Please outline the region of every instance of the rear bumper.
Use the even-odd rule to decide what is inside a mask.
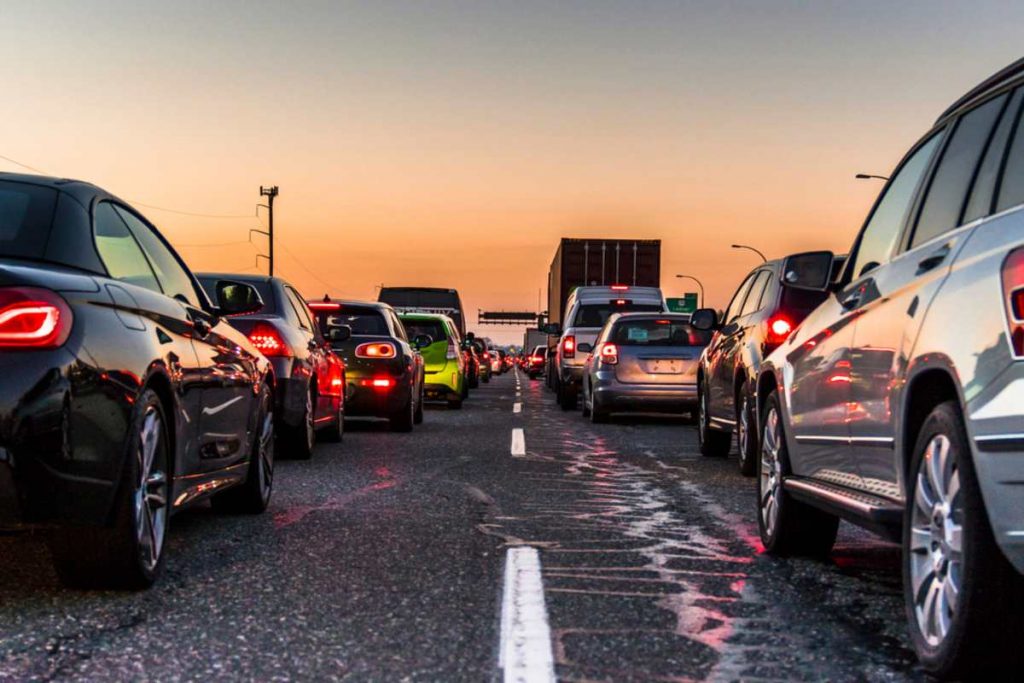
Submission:
[[[272,357],[270,361],[273,368],[276,380],[275,385],[275,409],[279,422],[291,427],[296,427],[302,424],[304,418],[306,395],[308,391],[308,379],[303,377],[293,377],[294,360],[290,358]]]
[[[673,384],[626,384],[610,378],[610,380],[597,380],[593,387],[593,398],[605,408],[634,411],[642,411],[646,409],[669,410],[686,410],[695,407],[698,402],[697,383]]]
[[[563,365],[559,372],[560,381],[564,384],[573,385],[577,385],[581,383],[584,369],[582,365],[577,366]]]
[[[462,384],[466,381],[462,370],[456,361],[450,361],[440,370],[426,373],[424,381],[424,393],[426,398],[445,400],[449,398],[459,398],[462,393]]]
[[[975,467],[990,523],[997,543],[1018,572],[1024,573],[1024,497],[1020,494],[1024,482],[1024,435],[1006,437],[975,438]]]

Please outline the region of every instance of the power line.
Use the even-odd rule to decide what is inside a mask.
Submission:
[[[13,164],[26,169],[40,174],[47,175],[46,172],[23,163],[13,159],[6,156],[0,155],[0,158]]]
[[[328,282],[320,277],[299,260],[289,249],[282,244],[280,248],[284,250],[303,270],[315,279],[321,284],[328,288],[328,290],[339,291],[343,289]]]
[[[242,245],[248,245],[252,246],[252,243],[248,241],[234,241],[230,242],[210,243],[179,243],[175,242],[174,245],[177,248],[195,248],[218,247],[222,247]]]

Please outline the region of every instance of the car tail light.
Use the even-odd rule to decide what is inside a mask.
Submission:
[[[1024,248],[1018,248],[1009,254],[1003,264],[1002,271],[1002,278],[1010,343],[1014,358],[1024,358]]]
[[[793,330],[793,326],[789,319],[780,314],[775,314],[766,322],[765,342],[766,350],[772,350],[787,340]]]
[[[564,338],[562,343],[563,357],[568,358],[575,358],[576,343],[574,335],[569,335]]]
[[[356,347],[355,353],[356,357],[362,358],[385,359],[396,357],[397,353],[395,346],[389,342],[371,342],[361,344]]]
[[[617,346],[613,343],[607,343],[607,342],[600,345],[599,357],[601,362],[605,364],[612,365],[617,364],[619,359]]]
[[[33,349],[56,348],[64,344],[70,334],[73,318],[70,308],[60,296],[49,290],[34,288],[1,288],[0,293],[0,348],[14,348]]]
[[[272,324],[265,322],[258,322],[252,329],[248,336],[251,343],[264,355],[268,357],[289,357],[293,354],[290,349],[282,337],[279,331]]]
[[[396,382],[393,378],[385,377],[376,377],[369,379],[363,379],[359,381],[360,386],[371,387],[377,389],[389,389],[395,386]]]
[[[453,339],[449,339],[446,354],[446,359],[449,360],[458,359],[458,352],[457,348]]]
[[[306,302],[309,308],[314,311],[336,311],[341,309],[341,304],[331,302],[316,301],[312,302]]]
[[[630,288],[626,285],[620,284],[614,284],[616,285],[611,285],[611,289],[614,291],[626,291]]]

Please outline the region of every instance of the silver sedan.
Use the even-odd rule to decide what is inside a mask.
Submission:
[[[710,339],[710,333],[692,328],[687,314],[645,313],[626,313],[611,316],[599,334],[593,347],[579,350],[590,352],[585,362],[583,373],[583,416],[602,423],[613,412],[685,412],[693,409],[697,401],[696,375],[700,354]]]

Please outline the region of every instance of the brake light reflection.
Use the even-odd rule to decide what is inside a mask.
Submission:
[[[66,341],[71,329],[72,317],[71,311],[59,296],[46,290],[30,288],[11,288],[0,290],[0,348],[56,348]]]

